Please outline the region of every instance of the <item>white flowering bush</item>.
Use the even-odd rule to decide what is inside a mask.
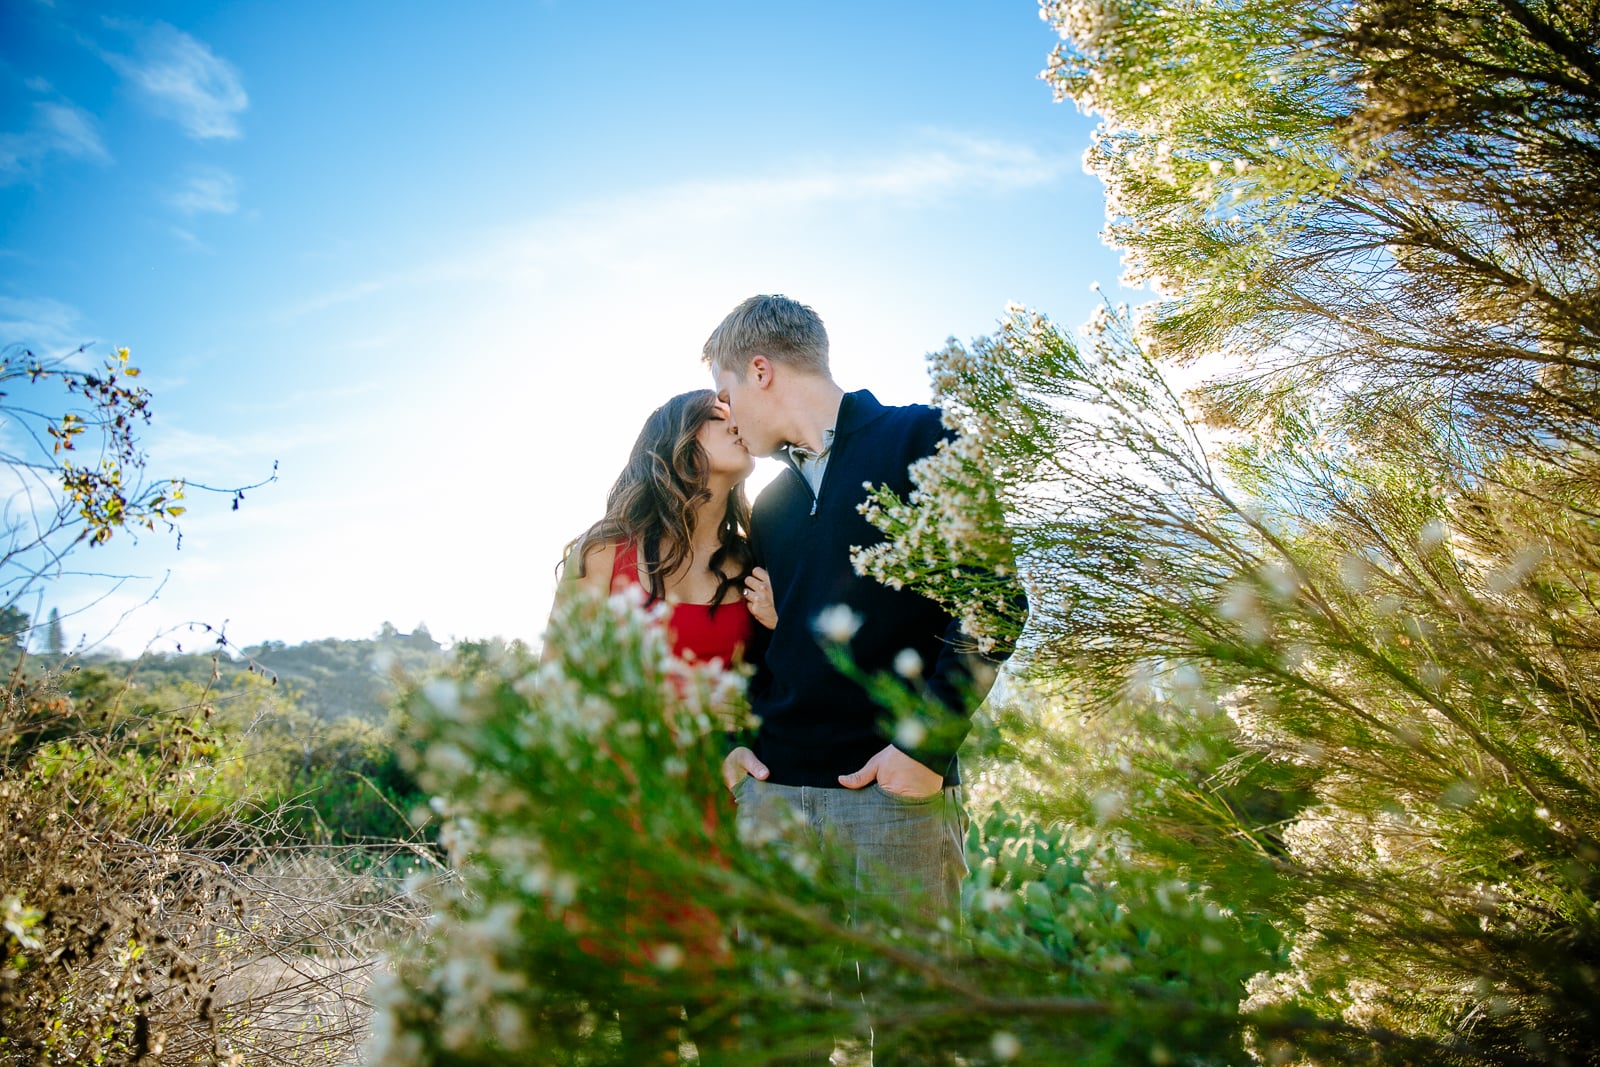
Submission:
[[[459,878],[434,887],[439,911],[427,949],[403,960],[380,1006],[372,1059],[386,1064],[488,1062],[490,1057],[541,1055],[556,1063],[564,1050],[630,1062],[614,1030],[619,1009],[663,1047],[676,1047],[674,1009],[691,1004],[690,1032],[714,1047],[733,1024],[734,1001],[716,989],[730,951],[728,917],[695,902],[721,899],[731,811],[716,773],[716,745],[743,681],[715,667],[688,665],[671,657],[662,630],[631,597],[580,599],[558,619],[549,639],[562,655],[542,665],[517,648],[493,648],[453,676],[428,682],[414,696],[420,750],[418,774],[444,821],[440,839]]]
[[[1099,317],[1081,347],[1038,315],[1015,308],[994,337],[933,356],[939,403],[958,413],[1001,395],[1008,418],[966,424],[984,452],[1005,458],[987,473],[1014,520],[995,533],[1015,546],[1032,603],[1027,668],[1037,685],[1004,708],[992,736],[1008,757],[985,783],[1021,808],[1121,837],[1119,879],[1165,867],[1243,914],[1264,951],[1287,954],[1250,980],[1240,1026],[1274,1020],[1255,1051],[1277,1061],[1345,1056],[1356,1043],[1395,1058],[1493,1060],[1540,1048],[1556,1063],[1584,1032],[1596,975],[1588,961],[1600,815],[1589,710],[1595,706],[1597,528],[1584,516],[1589,496],[1553,466],[1461,446],[1442,410],[1412,412],[1351,426],[1283,403],[1271,425],[1207,441],[1140,347],[1126,312]],[[917,499],[879,510],[879,524],[936,524],[941,483],[926,480]],[[879,565],[920,568],[923,560],[882,552]],[[1294,1033],[1283,1028],[1296,1009],[1318,1021]]]
[[[1285,389],[1322,389],[1325,403],[1345,394],[1356,414],[1372,400],[1448,382],[1459,421],[1522,437],[1524,448],[1565,439],[1571,417],[1594,419],[1596,246],[1600,239],[1600,195],[1592,149],[1597,122],[1596,9],[1588,0],[1352,0],[1264,0],[1230,4],[1177,0],[1041,0],[1040,13],[1062,36],[1043,75],[1058,95],[1099,119],[1084,165],[1102,180],[1107,199],[1105,239],[1121,251],[1128,284],[1149,284],[1156,294],[1141,323],[1151,354],[1189,363],[1225,355],[1234,373],[1210,374],[1207,389],[1244,426],[1255,423]],[[1533,374],[1546,378],[1547,390],[1523,388]]]
[[[825,859],[772,842],[736,840],[731,803],[716,776],[724,729],[737,724],[741,677],[672,659],[659,627],[634,599],[576,600],[557,614],[547,639],[558,655],[543,664],[512,648],[485,656],[453,677],[419,687],[413,704],[419,771],[443,816],[453,876],[429,885],[437,915],[426,941],[398,947],[392,975],[379,987],[369,1060],[386,1064],[642,1063],[680,1052],[705,1063],[778,1064],[840,1036],[872,1032],[877,1054],[895,1063],[1106,1063],[1242,1049],[1232,1019],[1242,984],[1273,952],[1225,906],[1167,872],[1117,873],[1114,841],[994,810],[975,822],[968,840],[974,866],[964,930],[848,896],[828,879]]]
[[[1101,122],[1086,162],[1107,187],[1107,241],[1123,250],[1128,282],[1151,284],[1158,298],[1131,315],[1104,315],[1071,373],[1097,380],[1111,440],[1066,450],[1083,473],[1056,479],[1064,523],[1037,522],[1024,566],[1041,586],[1040,665],[1069,688],[1071,706],[1103,709],[1087,746],[1033,745],[1091,767],[1078,817],[1095,818],[1097,797],[1127,812],[1128,832],[1205,881],[1224,881],[1286,937],[1287,965],[1254,978],[1243,1011],[1295,1008],[1365,1033],[1261,1037],[1251,1047],[1267,1062],[1587,1062],[1596,1044],[1597,783],[1594,771],[1595,682],[1600,341],[1594,265],[1600,182],[1591,147],[1600,131],[1595,8],[1579,2],[1134,3],[1046,0],[1040,12],[1063,36],[1044,78]],[[1130,391],[1116,379],[1150,355],[1206,370],[1184,405],[1152,393],[1144,415],[1116,427]],[[1006,345],[1013,366],[1059,364],[1064,339]],[[1208,720],[1228,743],[1208,754],[1183,739]],[[1083,388],[1042,390],[1077,404]],[[1206,431],[1168,432],[1195,416]],[[1262,857],[1252,872],[1234,845]]]
[[[851,551],[856,572],[897,588],[910,584],[960,620],[962,632],[985,654],[1013,647],[1021,631],[1025,609],[1017,600],[1017,574],[1007,518],[1007,507],[1015,505],[1000,492],[1006,474],[1014,486],[1026,465],[1026,458],[989,455],[993,443],[1022,439],[994,433],[995,424],[1012,419],[1026,419],[1037,414],[1019,403],[1017,393],[980,371],[980,362],[988,352],[981,346],[972,354],[954,343],[932,360],[935,394],[941,404],[944,423],[954,436],[939,442],[933,454],[913,463],[909,471],[914,488],[904,502],[884,486],[872,486],[860,512],[887,535],[887,540]],[[982,396],[973,396],[948,386],[953,379],[993,386]]]

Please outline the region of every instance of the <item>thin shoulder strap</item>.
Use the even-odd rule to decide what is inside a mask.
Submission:
[[[610,586],[610,591],[615,592],[630,585],[639,585],[638,572],[637,545],[630,540],[619,545],[614,560]]]

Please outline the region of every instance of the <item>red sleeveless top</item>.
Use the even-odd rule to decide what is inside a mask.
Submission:
[[[742,595],[735,600],[723,603],[713,611],[710,605],[690,603],[674,603],[668,623],[671,648],[680,659],[703,663],[718,659],[725,667],[739,661],[748,646],[754,622]],[[614,593],[630,584],[646,588],[639,579],[637,546],[632,541],[618,545],[610,587]]]

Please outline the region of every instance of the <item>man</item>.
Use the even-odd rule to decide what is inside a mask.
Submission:
[[[758,725],[752,744],[732,748],[723,765],[724,780],[737,798],[741,835],[779,826],[806,826],[845,858],[836,871],[852,892],[885,895],[931,916],[954,914],[965,869],[959,771],[955,751],[965,730],[931,732],[922,743],[891,737],[884,709],[828,659],[827,643],[844,643],[857,670],[870,677],[893,671],[917,685],[963,723],[986,693],[1004,651],[985,661],[940,605],[908,589],[896,590],[853,572],[849,549],[878,543],[884,536],[857,511],[870,485],[886,484],[904,497],[912,490],[908,469],[948,435],[937,410],[927,406],[884,407],[866,390],[846,394],[830,375],[827,332],[813,310],[783,296],[756,296],[737,306],[707,340],[703,353],[745,446],[756,456],[780,455],[789,468],[761,493],[752,512],[752,545],[764,568],[748,584],[747,595],[759,603],[769,597],[778,618],[749,689]]]

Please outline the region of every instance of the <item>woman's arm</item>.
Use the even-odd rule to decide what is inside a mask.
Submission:
[[[769,575],[765,568],[755,567],[745,581],[744,595],[752,616],[759,624],[770,630],[775,629],[778,619],[773,598]]]
[[[580,567],[579,549],[575,546],[562,566],[551,612],[552,617],[575,596],[583,594],[605,596],[610,593],[617,548],[615,542],[591,546],[583,558]],[[556,658],[556,650],[549,639],[549,628],[547,624],[541,662],[548,662]]]

